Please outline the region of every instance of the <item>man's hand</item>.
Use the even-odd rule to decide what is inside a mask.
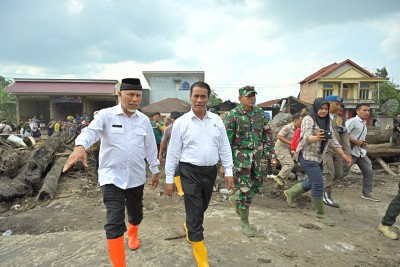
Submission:
[[[225,184],[227,189],[230,190],[234,189],[234,185],[233,176],[228,176],[224,177]]]
[[[165,192],[167,196],[172,197],[172,195],[174,191],[175,187],[173,183],[171,184],[167,184],[166,182],[165,187]]]
[[[161,155],[160,153],[158,158],[161,164],[164,160],[164,158],[162,154]]]
[[[347,165],[350,166],[352,165],[352,156],[348,155],[344,155],[342,158],[346,161]]]
[[[85,169],[88,165],[87,164],[87,158],[85,148],[82,146],[76,146],[73,151],[68,158],[63,168],[63,172],[65,172],[73,166],[77,161],[81,160],[83,164],[83,165]]]
[[[150,189],[153,190],[156,188],[157,188],[157,187],[159,183],[158,172],[157,174],[153,174],[152,177],[152,181],[150,185]]]
[[[363,148],[367,148],[368,147],[368,143],[364,140],[361,140],[361,142],[360,147]]]

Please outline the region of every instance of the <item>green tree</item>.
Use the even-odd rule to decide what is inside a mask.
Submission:
[[[6,78],[0,75],[0,115],[1,119],[5,119],[9,121],[15,122],[16,120],[16,112],[15,105],[16,107],[15,95],[12,95],[4,90],[6,87],[12,83],[12,80]]]
[[[390,81],[386,81],[385,83],[380,84],[379,93],[379,101],[381,108],[384,103],[390,99],[395,99],[400,103],[400,92],[399,85],[396,84]],[[380,69],[377,69],[375,73],[375,75],[376,75],[383,78],[388,78],[389,73],[388,72],[385,66]],[[400,114],[400,104],[396,111],[391,112],[387,112],[387,115],[394,116]]]
[[[223,102],[221,98],[219,98],[217,93],[213,90],[211,90],[211,93],[209,103],[208,105],[211,107],[213,107],[222,103]]]
[[[388,73],[386,67],[382,67],[381,69],[376,69],[375,75],[379,77],[386,78],[388,77]]]

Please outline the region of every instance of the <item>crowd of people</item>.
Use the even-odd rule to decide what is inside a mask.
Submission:
[[[17,125],[6,120],[2,120],[0,124],[0,134],[7,135],[15,134],[20,136],[21,138],[28,137],[33,137],[37,141],[41,139],[43,131],[47,131],[47,136],[49,137],[56,133],[60,132],[64,132],[68,133],[72,135],[78,135],[82,129],[88,126],[90,122],[89,118],[85,112],[83,116],[76,114],[76,116],[69,115],[65,121],[59,120],[55,120],[50,118],[47,125],[43,119],[38,119],[34,116],[26,121],[22,120],[21,119]]]
[[[358,164],[363,174],[363,183],[361,197],[367,201],[379,202],[379,198],[373,194],[373,181],[372,164],[366,153],[368,144],[365,140],[367,133],[366,120],[370,114],[369,104],[357,104],[355,117],[346,121],[342,119],[343,97],[333,95],[323,98],[316,98],[308,114],[294,114],[290,123],[282,127],[277,136],[273,136],[268,119],[261,108],[256,105],[257,90],[252,86],[244,86],[238,90],[239,105],[228,113],[224,119],[207,109],[211,93],[211,87],[206,82],[195,82],[190,89],[191,110],[186,113],[172,112],[166,121],[162,122],[160,113],[155,113],[149,118],[139,110],[142,97],[142,88],[140,80],[135,78],[122,79],[119,93],[119,104],[96,112],[93,121],[87,124],[84,116],[68,116],[66,124],[51,120],[47,126],[51,133],[64,129],[78,133],[73,151],[64,165],[63,172],[67,171],[79,160],[87,167],[87,151],[97,146],[98,162],[98,177],[106,212],[105,232],[110,260],[114,266],[126,266],[125,258],[124,233],[127,232],[127,244],[131,251],[140,248],[139,229],[143,219],[143,194],[146,183],[146,166],[152,173],[150,187],[153,191],[159,184],[159,164],[165,162],[165,195],[172,197],[176,188],[179,196],[183,197],[186,216],[182,220],[187,242],[192,246],[193,254],[198,266],[209,266],[203,231],[204,214],[208,207],[218,172],[223,179],[227,189],[233,191],[229,200],[238,217],[244,235],[250,238],[256,235],[249,222],[250,207],[264,182],[261,164],[263,159],[280,168],[275,178],[275,186],[286,198],[289,207],[296,208],[296,197],[310,190],[316,220],[333,227],[336,223],[326,213],[325,206],[339,208],[340,204],[334,199],[333,184],[347,173],[352,164]],[[392,227],[400,211],[400,183],[399,193],[391,203],[378,228],[387,238],[398,239],[397,231]],[[288,188],[288,180],[294,166],[307,174],[307,178]],[[27,124],[21,122],[19,132]],[[125,224],[125,212],[129,220]],[[77,130],[78,125],[85,126]]]

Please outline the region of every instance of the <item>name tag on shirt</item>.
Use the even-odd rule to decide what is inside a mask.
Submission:
[[[122,125],[112,125],[112,127],[118,128],[122,128]]]

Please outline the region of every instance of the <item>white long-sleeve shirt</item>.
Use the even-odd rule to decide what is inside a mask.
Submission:
[[[113,107],[100,110],[89,125],[83,129],[80,135],[76,138],[75,145],[82,145],[87,149],[100,139],[101,141],[99,159],[99,168],[98,173],[100,186],[107,184],[113,184],[122,189],[137,187],[144,184],[146,180],[146,168],[145,157],[150,166],[150,171],[154,174],[159,172],[158,168],[159,162],[157,158],[157,148],[153,131],[149,119],[142,112],[136,111],[130,118],[123,112],[121,104]]]
[[[224,167],[226,176],[233,176],[233,167],[232,154],[229,142],[222,119],[217,115],[207,111],[206,115],[202,121],[191,110],[176,120],[173,127],[170,142],[168,147],[165,167],[166,179],[166,183],[174,183],[173,177],[179,162],[189,163],[198,166],[215,166],[220,159],[223,167]]]

